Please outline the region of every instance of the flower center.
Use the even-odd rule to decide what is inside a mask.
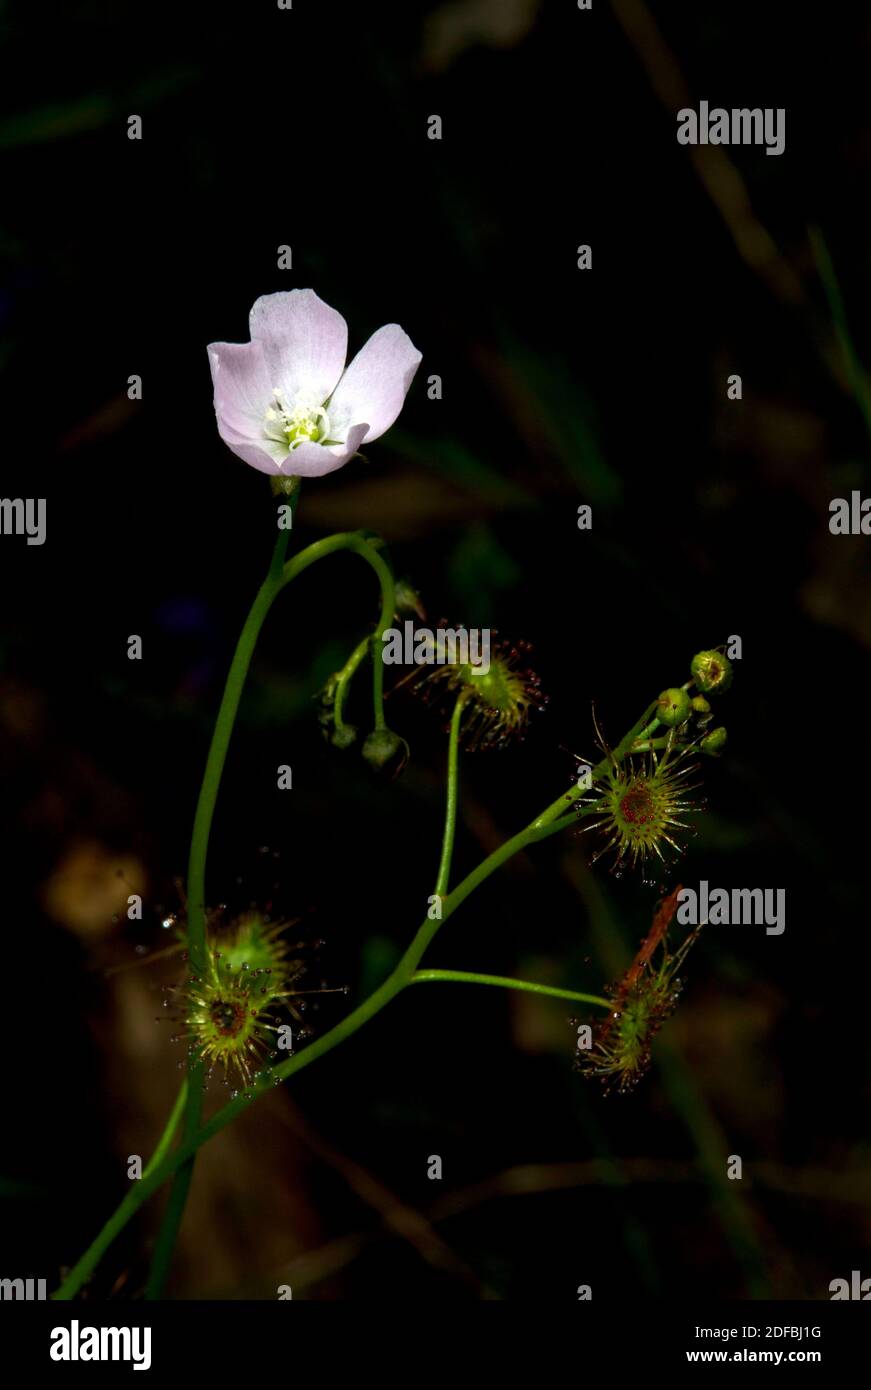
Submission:
[[[225,1036],[234,1035],[240,1031],[245,1021],[245,1010],[239,1002],[217,997],[212,1003],[210,1009],[211,1021],[220,1033]]]
[[[620,802],[620,811],[625,820],[631,825],[645,825],[655,818],[657,808],[650,788],[642,783],[630,789],[623,797]]]
[[[304,442],[319,443],[329,436],[329,420],[324,406],[308,393],[300,390],[292,401],[288,400],[277,386],[273,390],[274,404],[267,409],[265,417],[265,432],[268,437],[285,444],[290,452]]]

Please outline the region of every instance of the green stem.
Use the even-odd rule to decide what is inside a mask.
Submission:
[[[376,629],[370,640],[372,663],[372,681],[374,728],[379,731],[387,727],[383,707],[383,682],[384,678],[383,645],[380,632]]]
[[[187,884],[187,938],[191,967],[194,974],[204,973],[206,967],[205,874],[208,845],[217,795],[238,707],[253,652],[264,621],[282,585],[282,572],[290,531],[279,531],[268,576],[259,589],[239,637],[226,682],[211,741],[195,814],[189,858]]]
[[[192,973],[199,975],[206,971],[205,872],[209,838],[218,791],[238,707],[253,652],[263,623],[281,584],[281,576],[291,531],[279,530],[268,573],[258,592],[239,637],[226,682],[210,745],[194,818],[187,877],[187,943]],[[193,1173],[193,1159],[176,1174],[156,1243],[154,1256],[146,1287],[146,1299],[156,1299],[161,1297],[182,1218]],[[199,1059],[192,1055],[188,1065],[188,1091],[185,1109],[184,1138],[190,1139],[198,1130],[202,1112],[203,1066]]]
[[[343,715],[345,702],[350,683],[360,664],[367,654],[370,648],[371,638],[367,635],[356,647],[346,662],[339,674],[335,691],[333,712],[334,726],[337,732],[342,731],[345,727]]]
[[[145,1299],[150,1302],[162,1298],[193,1175],[195,1154],[175,1173],[154,1250],[145,1289]],[[189,1140],[198,1132],[202,1120],[203,1064],[199,1059],[191,1059],[188,1068],[187,1087],[182,1142]]]
[[[373,704],[376,729],[385,727],[383,708],[383,651],[382,634],[391,624],[395,610],[395,583],[391,570],[377,550],[360,533],[338,533],[308,547],[284,565],[279,586],[284,586],[319,559],[343,549],[351,550],[369,563],[378,577],[381,589],[381,609],[378,622],[370,640],[373,659]]]
[[[105,1252],[111,1245],[153,1189],[150,1184],[156,1183],[156,1175],[161,1169],[168,1155],[173,1137],[184,1109],[188,1090],[188,1080],[184,1079],[166,1126],[140,1180],[132,1187],[117,1209],[105,1224],[54,1297],[64,1297],[72,1298],[96,1267]],[[149,1184],[149,1191],[143,1196],[137,1191],[142,1183]],[[70,1294],[62,1295],[62,1289],[72,1279],[73,1285]]]
[[[612,764],[619,761],[632,750],[632,746],[652,717],[658,702],[654,700],[611,752],[591,769],[590,778],[591,785],[608,770]],[[582,793],[569,791],[558,798],[531,824],[534,829],[543,829],[565,816],[569,805],[580,799]]]
[[[382,600],[378,634],[388,626],[394,613],[395,601],[393,575],[377,551],[356,533],[340,533],[313,544],[289,561],[284,561],[291,531],[279,530],[266,579],[260,587],[237,642],[215,724],[195,814],[189,858],[187,886],[187,939],[192,973],[196,975],[206,971],[205,873],[209,839],[219,787],[242,693],[252,657],[262,626],[275,598],[288,583],[317,560],[342,549],[350,549],[368,561],[380,580]],[[146,1286],[146,1297],[153,1300],[161,1297],[185,1207],[192,1176],[193,1158],[176,1173],[155,1247],[152,1266]],[[199,1129],[202,1111],[203,1067],[199,1058],[190,1058],[183,1142],[192,1141]],[[293,495],[291,506],[295,509],[299,491]],[[381,713],[381,703],[376,698],[376,715]]]
[[[188,1079],[184,1078],[165,1128],[151,1157],[144,1170],[143,1177],[148,1176],[162,1161],[169,1149],[179,1121],[184,1110],[188,1091]]]
[[[642,729],[638,736],[639,739],[647,738],[660,726],[660,720],[656,717],[643,729]],[[634,746],[633,745],[632,752],[640,751],[639,749]]]
[[[608,1000],[600,996],[554,987],[510,977],[451,970],[430,969],[415,972],[410,983],[433,982],[437,981],[474,983],[501,987],[536,994],[566,999],[596,1005],[610,1010],[612,1006]]]
[[[567,817],[567,804],[577,801],[578,795],[572,792],[562,794],[531,823],[488,856],[441,901],[441,918],[423,921],[408,948],[390,976],[367,999],[329,1031],[274,1068],[262,1085],[236,1097],[214,1114],[191,1140],[187,1138],[131,1191],[92,1244],[73,1267],[52,1297],[57,1300],[73,1299],[110,1244],[142,1204],[212,1137],[228,1125],[274,1082],[286,1080],[351,1037],[411,982],[423,955],[441,925],[483,880],[521,849],[547,837],[582,816],[596,813],[595,806]],[[348,537],[331,537],[308,548],[283,568],[289,579],[322,556],[347,544]],[[654,713],[655,700],[619,743],[610,757],[620,759]],[[605,758],[593,769],[593,778],[607,770],[611,759]],[[361,547],[366,543],[355,537]]]
[[[459,695],[454,708],[450,726],[448,753],[448,766],[445,823],[442,842],[441,856],[434,893],[443,898],[447,892],[455,836],[458,804],[458,765],[459,739],[463,710],[467,697],[467,692],[463,691]]]
[[[544,831],[539,831],[535,840],[542,839],[563,829],[571,828],[577,825],[579,819],[592,815],[601,814],[604,799],[600,798],[597,801],[579,811],[575,810],[550,823]]]
[[[381,609],[378,622],[371,637],[368,641],[373,659],[373,711],[375,728],[380,729],[386,727],[383,709],[383,649],[382,634],[392,623],[395,611],[395,583],[392,572],[378,551],[359,533],[339,533],[312,545],[289,561],[283,568],[280,584],[281,588],[318,559],[342,549],[349,549],[366,560],[377,574],[381,588]],[[343,702],[345,690],[364,653],[358,654],[357,648],[343,670],[344,681],[341,698]],[[336,707],[339,717],[336,724],[341,724],[341,707],[338,690]],[[354,667],[347,671],[351,661]]]
[[[372,995],[329,1031],[272,1070],[263,1086],[237,1096],[213,1115],[192,1140],[183,1140],[178,1149],[167,1155],[161,1165],[138,1183],[51,1297],[63,1302],[74,1298],[109,1246],[142,1204],[188,1159],[205,1143],[237,1118],[242,1111],[277,1080],[286,1080],[351,1037],[409,984],[424,953],[441,925],[472,890],[518,850],[555,832],[559,827],[555,820],[540,826],[534,822],[488,857],[442,901],[442,918],[424,921],[394,971]],[[555,805],[562,807],[566,798],[561,797]]]

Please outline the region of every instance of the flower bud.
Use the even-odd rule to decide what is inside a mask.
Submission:
[[[395,608],[397,616],[401,618],[408,618],[416,616],[421,620],[425,620],[426,614],[421,597],[407,579],[401,579],[396,582],[395,589]]]
[[[372,731],[367,737],[362,748],[363,757],[375,771],[392,779],[399,775],[408,761],[410,750],[406,741],[387,727],[383,727]]]
[[[728,735],[725,727],[720,726],[710,731],[700,742],[700,751],[710,756],[719,756],[726,744]]]
[[[680,688],[668,688],[661,693],[657,700],[656,716],[660,722],[669,727],[675,727],[685,722],[691,711],[691,705],[690,698],[686,691]]]
[[[692,698],[691,703],[692,710],[699,715],[709,715],[711,712],[711,707],[708,701],[702,695],[698,695]]]
[[[341,727],[333,727],[332,731],[329,735],[329,741],[335,747],[343,751],[352,746],[357,739],[358,735],[358,730],[356,726],[343,723]]]
[[[693,658],[691,664],[691,673],[698,689],[702,694],[722,693],[730,687],[732,676],[732,667],[728,658],[721,652],[714,650],[699,652]]]
[[[339,678],[338,673],[334,673],[328,680],[317,697],[318,706],[317,717],[323,737],[334,746],[343,750],[351,746],[356,740],[358,732],[355,726],[343,723],[339,728],[335,724],[335,696]]]

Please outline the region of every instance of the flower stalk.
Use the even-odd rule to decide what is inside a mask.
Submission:
[[[458,801],[458,768],[460,733],[464,708],[468,697],[467,692],[461,691],[455,703],[449,731],[447,785],[446,794],[446,813],[440,861],[434,893],[442,898],[447,894],[456,828]]]
[[[287,562],[285,556],[291,531],[279,530],[267,576],[259,590],[241,632],[230,667],[212,737],[194,819],[187,879],[188,914],[187,943],[192,973],[201,976],[207,969],[205,876],[208,845],[217,796],[241,696],[259,634],[275,599],[286,585],[320,559],[345,549],[362,556],[374,570],[381,588],[381,610],[376,633],[377,639],[391,622],[395,604],[393,575],[380,554],[357,533],[339,533],[311,545]],[[159,1234],[145,1295],[153,1300],[161,1296],[185,1206],[192,1175],[194,1150],[175,1178]],[[188,1065],[188,1090],[184,1109],[183,1144],[193,1143],[201,1122],[204,1069],[201,1059],[194,1055]],[[383,722],[381,689],[375,686],[375,717]],[[295,508],[299,489],[295,490],[290,504]]]
[[[439,969],[416,970],[410,983],[446,982],[469,983],[488,985],[594,1005],[608,1010],[612,1007],[611,1002],[601,996],[555,987],[511,977],[462,971]]]

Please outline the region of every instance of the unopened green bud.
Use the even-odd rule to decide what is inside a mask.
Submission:
[[[708,701],[702,695],[697,695],[691,700],[691,704],[693,711],[701,715],[708,715],[711,711],[711,707]]]
[[[710,756],[719,756],[727,742],[727,731],[725,727],[719,726],[711,731],[700,741],[700,751]]]
[[[358,736],[358,730],[355,726],[343,723],[342,726],[334,727],[329,736],[330,743],[335,747],[341,750],[345,750],[352,746]]]
[[[375,771],[389,778],[397,777],[407,763],[410,753],[409,747],[405,740],[388,728],[385,727],[373,730],[367,737],[362,748],[363,757]]]
[[[697,688],[702,694],[721,693],[728,689],[732,679],[732,667],[728,658],[721,652],[714,650],[697,653],[693,658],[691,664],[691,672]]]
[[[686,691],[680,688],[668,688],[661,693],[657,700],[656,716],[660,722],[669,727],[674,727],[684,723],[689,716],[691,709],[690,697]]]
[[[415,616],[422,620],[427,616],[420,595],[406,579],[401,579],[396,582],[395,589],[395,609],[397,616],[403,618]]]

